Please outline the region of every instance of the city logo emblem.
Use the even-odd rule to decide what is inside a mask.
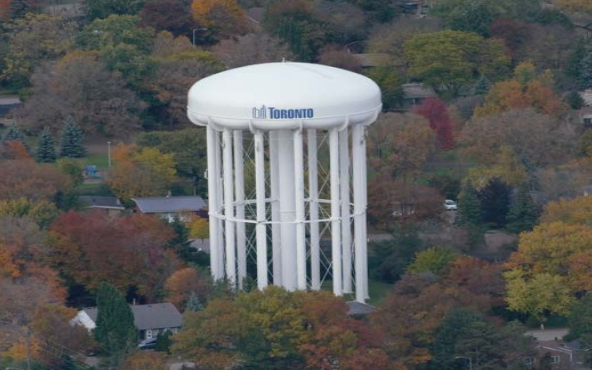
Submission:
[[[267,118],[267,114],[265,105],[264,105],[260,108],[253,107],[252,110],[253,118],[256,119],[265,119]]]

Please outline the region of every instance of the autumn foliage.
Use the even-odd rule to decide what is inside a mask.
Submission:
[[[424,100],[421,104],[414,109],[414,113],[424,117],[429,120],[431,128],[436,131],[438,140],[442,149],[449,150],[453,149],[454,145],[454,129],[452,125],[448,110],[445,104],[442,100],[435,98],[429,98]]]
[[[63,275],[90,290],[95,290],[102,281],[111,283],[122,291],[135,287],[142,296],[153,298],[162,293],[164,281],[179,266],[174,253],[164,247],[173,236],[172,230],[158,218],[137,214],[127,217],[111,218],[101,212],[93,212],[79,213],[71,211],[60,216],[51,226],[52,263],[60,268]]]

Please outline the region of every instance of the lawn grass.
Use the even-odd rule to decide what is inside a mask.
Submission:
[[[107,170],[109,166],[108,155],[107,153],[90,153],[86,156],[88,157],[83,158],[83,163],[86,165],[96,165],[98,170]]]
[[[393,285],[381,282],[370,278],[368,283],[369,289],[369,298],[366,303],[375,306],[381,303],[385,299],[387,295],[392,289]],[[332,291],[332,280],[325,280],[322,285],[320,289],[325,290]],[[348,301],[355,301],[355,294],[344,294],[344,298]]]

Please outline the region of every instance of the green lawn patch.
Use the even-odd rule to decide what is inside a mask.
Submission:
[[[387,295],[392,289],[393,285],[382,282],[376,280],[370,279],[368,283],[369,287],[369,294],[370,298],[365,302],[373,306],[377,306],[379,304],[385,299]],[[325,280],[320,288],[323,290],[332,291],[332,280]],[[347,301],[351,301],[355,300],[355,294],[345,294],[344,297]]]

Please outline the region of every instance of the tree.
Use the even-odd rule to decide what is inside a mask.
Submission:
[[[84,181],[83,172],[83,168],[80,162],[74,159],[65,157],[67,158],[62,158],[57,161],[57,167],[61,172],[69,177],[74,188],[75,187],[80,186]]]
[[[86,149],[84,145],[84,133],[77,123],[71,119],[65,121],[61,136],[60,149],[60,156],[70,158],[80,158],[85,157],[87,153]]]
[[[466,123],[463,128],[460,137],[464,155],[485,164],[490,164],[497,159],[502,148],[506,146],[512,150],[520,163],[529,165],[535,168],[554,163],[560,163],[572,152],[575,140],[575,133],[573,127],[564,120],[560,120],[552,116],[535,112],[531,109],[514,109],[487,117],[476,117]]]
[[[246,32],[247,28],[245,13],[235,0],[194,0],[191,6],[192,13],[195,20],[198,24],[206,28],[212,32],[218,37],[224,38],[238,34],[242,34]]]
[[[141,23],[143,26],[147,26],[159,31],[168,31],[177,36],[187,36],[191,34],[193,29],[197,26],[191,15],[190,7],[186,3],[175,0],[150,0],[145,3],[143,8],[140,13]]]
[[[483,218],[481,204],[476,190],[470,181],[467,181],[464,186],[459,199],[458,207],[457,224],[463,226],[479,226],[483,223]]]
[[[379,173],[388,177],[395,176],[408,181],[416,178],[431,154],[436,150],[436,134],[431,129],[428,121],[414,114],[406,114],[386,113],[379,116],[377,121],[368,135],[369,164]]]
[[[337,361],[344,368],[361,369],[373,364],[380,368],[390,368],[392,364],[381,347],[379,332],[347,316],[347,308],[343,300],[327,292],[289,292],[277,287],[270,286],[263,291],[256,290],[238,295],[235,300],[212,300],[203,311],[186,313],[183,329],[174,336],[173,351],[192,358],[199,358],[202,366],[217,368],[238,366],[264,368],[300,368],[331,369]]]
[[[181,176],[193,179],[199,194],[206,194],[207,188],[207,182],[202,180],[202,175],[205,171],[207,167],[206,139],[204,131],[195,127],[185,129],[171,132],[156,132],[142,133],[136,137],[136,143],[141,147],[149,147],[158,149],[162,153],[173,155],[177,172]]]
[[[144,4],[144,0],[84,0],[84,6],[87,17],[91,20],[98,18],[104,19],[114,14],[117,15],[132,15],[137,14]]]
[[[97,291],[97,310],[96,327],[94,331],[95,338],[105,352],[117,363],[128,353],[132,351],[136,346],[137,340],[137,330],[134,324],[134,317],[130,307],[118,290],[114,286],[107,283],[101,283]]]
[[[55,205],[46,200],[42,200],[32,201],[25,198],[19,198],[17,199],[10,199],[0,200],[0,218],[15,217],[21,218],[26,217],[32,220],[41,228],[47,227],[59,214],[59,213]]]
[[[567,95],[566,100],[567,104],[569,104],[570,108],[574,110],[578,110],[582,108],[584,104],[584,101],[581,96],[577,91],[572,91]]]
[[[77,44],[84,50],[94,50],[100,52],[109,47],[113,47],[123,44],[130,45],[145,53],[149,53],[151,49],[155,33],[153,29],[149,27],[140,27],[140,18],[132,15],[111,15],[102,19],[97,19],[84,27],[77,37]]]
[[[592,294],[588,293],[575,303],[568,316],[567,326],[569,330],[568,334],[564,338],[564,340],[569,341],[580,340],[582,343],[582,348],[588,348],[588,346],[592,345]]]
[[[54,141],[53,137],[51,133],[48,128],[45,128],[40,136],[36,153],[36,161],[42,163],[51,163],[56,161],[56,157]]]
[[[164,332],[159,332],[156,342],[155,347],[155,351],[169,353],[170,351],[170,347],[172,344],[172,340],[169,338],[173,335],[172,334],[169,330],[165,330]]]
[[[39,129],[46,126],[55,131],[61,130],[64,120],[71,119],[82,125],[83,130],[87,133],[99,133],[110,136],[115,135],[123,136],[138,129],[140,122],[138,116],[146,105],[138,99],[136,95],[125,86],[125,82],[119,73],[109,71],[104,63],[98,60],[94,52],[78,52],[67,55],[50,70],[41,69],[33,77],[33,95],[25,104],[22,110],[18,111],[18,116],[23,125],[33,129]]]
[[[315,59],[320,49],[324,46],[329,33],[325,23],[318,19],[307,2],[302,0],[281,0],[270,5],[265,14],[263,25],[267,32],[278,37],[289,45],[292,52],[299,61],[311,61]]]
[[[61,18],[56,18],[41,14],[33,14],[29,13],[22,19],[17,20],[9,25],[9,30],[7,34],[10,39],[7,54],[5,58],[6,69],[2,72],[2,77],[8,80],[14,87],[24,87],[29,85],[29,79],[36,68],[46,62],[58,59],[66,54],[73,46],[73,38],[75,27],[74,23],[65,20]]]
[[[430,122],[430,127],[436,132],[438,140],[442,149],[447,150],[451,150],[454,145],[453,129],[446,105],[440,99],[434,98],[423,99],[422,103],[414,108],[414,113],[424,117]]]
[[[590,225],[591,221],[590,216],[592,213],[592,198],[585,196],[579,196],[572,199],[561,199],[557,201],[550,202],[545,205],[543,214],[541,216],[541,223],[546,223],[561,222],[572,225]]]
[[[502,1],[493,3],[486,0],[471,1],[463,0],[446,0],[438,3],[434,10],[434,14],[443,21],[446,27],[457,31],[474,32],[484,37],[488,37],[491,24],[497,19],[504,15],[505,11]]]
[[[491,83],[490,82],[487,78],[486,76],[481,76],[474,85],[473,92],[474,95],[485,95],[489,91],[491,87]]]
[[[569,288],[565,283],[561,276],[546,273],[536,274],[529,280],[523,279],[518,271],[514,270],[505,274],[508,280],[507,301],[509,310],[524,312],[531,315],[539,321],[543,327],[548,312],[563,315],[568,313],[570,308],[574,301]]]
[[[169,186],[175,179],[176,175],[175,162],[172,154],[165,154],[154,148],[143,148],[136,151],[134,147],[128,147],[124,144],[119,144],[114,151],[114,156],[115,162],[108,176],[107,183],[115,194],[122,199],[130,199],[134,197],[164,195]]]
[[[511,205],[508,213],[506,229],[511,232],[518,233],[532,230],[538,221],[538,210],[531,197],[528,188],[524,186],[519,188],[515,201]]]
[[[49,242],[52,250],[51,261],[71,283],[81,285],[91,292],[96,291],[101,282],[108,282],[122,291],[135,290],[136,294],[150,300],[164,296],[164,282],[180,266],[174,252],[166,249],[166,244],[173,236],[173,230],[159,219],[141,214],[117,218],[111,218],[100,212],[92,212],[78,213],[70,211],[60,215],[50,228],[51,237]]]
[[[174,272],[167,280],[165,284],[165,288],[167,292],[168,300],[176,306],[180,311],[184,311],[188,300],[191,295],[194,294],[198,297],[204,298],[207,296],[208,282],[206,278],[195,269],[187,267]]]
[[[190,124],[186,114],[187,98],[187,92],[196,81],[223,70],[221,64],[215,61],[215,58],[209,53],[192,51],[173,55],[169,55],[161,59],[157,68],[155,76],[149,83],[149,87],[153,91],[161,106],[161,122],[166,123],[169,128],[181,128]]]
[[[511,188],[499,178],[492,178],[485,187],[478,191],[478,195],[481,205],[482,222],[494,228],[502,228],[506,225],[507,221],[506,219],[509,211],[510,203],[510,198]]]
[[[365,73],[367,77],[368,77],[378,84],[382,92],[383,106],[383,110],[388,111],[398,107],[402,105],[403,96],[402,81],[397,71],[393,68],[380,66],[371,69]]]
[[[209,224],[208,219],[200,217],[196,217],[189,223],[189,236],[194,239],[203,240],[209,238]]]
[[[26,148],[25,138],[24,134],[19,126],[15,124],[11,124],[3,136],[1,142],[4,143],[11,141],[20,141]]]
[[[579,77],[580,81],[580,87],[585,88],[592,88],[592,74],[589,69],[592,65],[592,45],[586,45],[585,52],[579,64],[579,68],[580,73]]]
[[[393,238],[388,240],[370,243],[369,248],[369,258],[368,263],[370,276],[375,279],[391,284],[400,279],[404,274],[407,267],[412,261],[417,252],[424,248],[424,243],[419,237],[417,228],[412,225],[401,225],[392,234]]]
[[[278,62],[284,59],[289,61],[293,58],[289,48],[283,41],[276,37],[261,32],[259,33],[251,33],[234,38],[223,40],[213,47],[213,51],[217,58],[228,68],[235,68],[253,64],[273,62]]]
[[[450,95],[455,96],[462,85],[473,83],[483,74],[493,81],[506,73],[509,62],[509,58],[505,55],[502,41],[492,39],[486,40],[477,34],[448,30],[440,32],[421,34],[409,39],[404,45],[405,56],[409,64],[409,73],[411,77],[420,79],[427,84]]]
[[[362,67],[358,59],[355,57],[348,51],[335,46],[329,45],[321,50],[319,56],[319,60],[321,64],[327,65],[335,67],[352,71],[358,73],[362,72]]]
[[[432,247],[420,252],[416,253],[415,257],[411,264],[407,267],[407,271],[415,273],[430,273],[437,275],[444,273],[456,256],[452,249]]]
[[[24,198],[32,200],[51,200],[58,191],[69,192],[71,185],[70,180],[51,165],[36,164],[33,160],[13,160],[9,161],[0,162],[0,173],[4,174],[0,178],[0,199],[13,199]]]

